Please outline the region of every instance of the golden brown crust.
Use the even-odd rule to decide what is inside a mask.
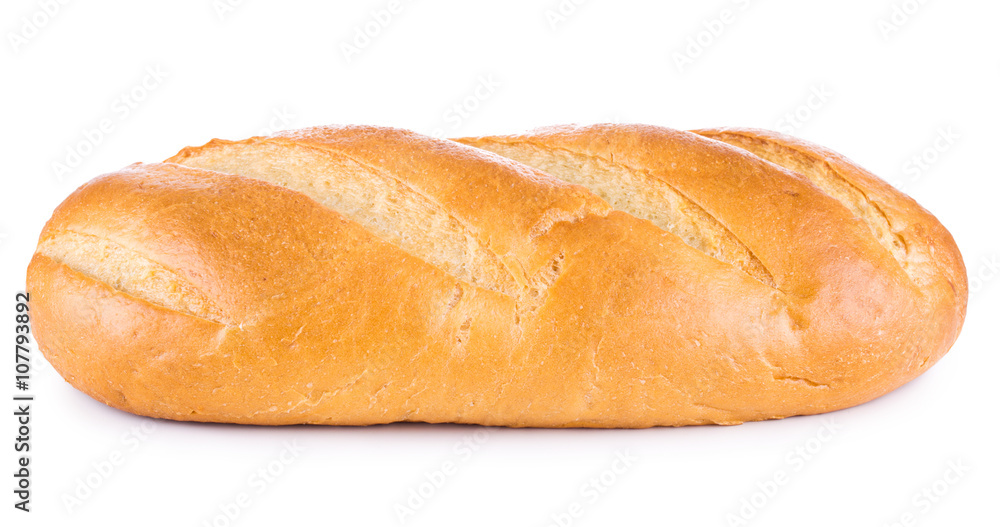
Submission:
[[[481,243],[500,258],[517,283],[522,284],[537,270],[522,268],[534,253],[534,238],[543,234],[557,221],[574,221],[587,214],[607,214],[608,206],[582,187],[570,185],[503,158],[463,147],[452,142],[433,139],[410,131],[367,126],[327,127],[281,132],[267,138],[254,138],[237,142],[215,140],[201,147],[184,149],[166,162],[191,164],[191,158],[215,149],[229,149],[229,155],[235,155],[239,147],[253,148],[268,144],[304,147],[323,151],[331,156],[327,163],[334,166],[336,157],[346,158],[372,170],[372,177],[382,177],[399,181],[409,190],[428,199],[470,228]],[[296,155],[293,150],[283,155]]]
[[[938,259],[930,249],[901,263],[853,210],[799,173],[785,170],[752,154],[760,151],[740,149],[690,133],[643,125],[599,125],[586,127],[558,126],[518,136],[471,138],[458,141],[506,154],[523,162],[538,161],[538,153],[565,151],[600,158],[669,185],[717,219],[756,255],[774,278],[788,308],[796,314],[798,345],[760,356],[775,367],[775,376],[827,389],[812,396],[807,412],[824,411],[854,405],[882,394],[910,380],[933,364],[953,343],[964,316],[966,297],[964,266],[950,236],[936,219],[900,193],[833,152],[816,150],[798,140],[794,144],[833,165],[846,178],[884,198],[894,230],[917,254],[919,241],[937,248]],[[743,131],[774,142],[793,144],[793,139],[762,131]],[[730,290],[711,299],[724,306],[738,292]],[[713,352],[728,354],[732,345]],[[724,395],[718,404],[735,399]]]
[[[585,189],[482,150],[398,130],[369,127],[325,127],[238,142],[219,141],[183,150],[167,164],[136,165],[84,185],[58,208],[42,234],[40,245],[57,247],[36,253],[27,274],[37,337],[47,357],[69,382],[101,401],[132,412],[171,419],[266,424],[368,424],[404,421],[479,423],[487,425],[633,427],[738,422],[828,411],[864,402],[894,388],[926,369],[953,340],[964,311],[926,292],[851,210],[804,178],[740,149],[693,134],[652,127],[552,128],[523,136],[463,140],[481,148],[504,145],[598,157],[664,182],[712,217],[726,228],[697,231],[734,237],[766,267],[773,284],[734,263],[718,259],[649,221],[615,210]],[[372,229],[302,192],[268,183],[264,163],[285,163],[282,171],[334,172],[348,165],[369,167],[371,177],[389,178],[449,214],[512,270],[520,289],[500,290],[475,285]],[[208,166],[229,155],[243,156],[248,177],[179,165]],[[135,256],[113,265],[81,265],[99,246]],[[929,214],[916,229],[941,248],[954,245]],[[934,268],[957,285],[965,272],[947,260]],[[144,273],[152,269],[167,280],[116,280],[115,273]],[[108,240],[80,252],[78,239],[66,233]],[[303,169],[286,165],[306,162],[295,149],[320,150]],[[179,293],[145,292],[176,282]],[[212,317],[197,316],[197,308],[210,302]],[[925,326],[926,316],[952,320]],[[199,295],[208,300],[193,304],[185,299]]]
[[[936,218],[911,198],[843,156],[825,147],[772,131],[743,128],[720,128],[693,131],[700,135],[725,142],[744,149],[769,161],[806,175],[815,183],[822,186],[831,186],[845,201],[854,200],[861,203],[847,205],[863,216],[868,216],[874,235],[890,239],[884,245],[894,244],[900,249],[888,248],[897,255],[907,274],[922,288],[935,312],[930,320],[941,324],[940,348],[931,354],[931,365],[947,352],[957,337],[965,317],[968,294],[967,276],[961,254],[952,236]],[[838,190],[838,179],[847,189]]]

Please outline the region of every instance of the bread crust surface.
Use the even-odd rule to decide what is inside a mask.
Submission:
[[[298,423],[360,425],[405,421],[448,422],[521,427],[644,427],[715,423],[726,424],[831,411],[871,400],[909,381],[934,364],[953,344],[964,318],[967,288],[961,256],[948,232],[918,204],[830,150],[770,132],[744,129],[681,131],[638,125],[545,128],[524,135],[438,140],[401,130],[373,127],[322,127],[184,149],[166,163],[134,165],[83,185],[58,208],[46,226],[27,274],[35,332],[44,354],[69,383],[102,402],[141,415],[181,420],[277,425]]]

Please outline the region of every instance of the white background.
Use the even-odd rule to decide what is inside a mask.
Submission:
[[[13,302],[43,223],[56,205],[85,180],[137,161],[157,161],[214,137],[240,139],[268,130],[334,123],[380,124],[455,135],[514,132],[541,125],[571,122],[641,122],[681,128],[733,125],[778,128],[833,148],[904,188],[950,228],[964,254],[973,289],[965,330],[951,352],[924,376],[879,400],[835,414],[725,427],[638,430],[512,430],[443,425],[398,425],[363,428],[270,428],[157,422],[142,440],[130,430],[154,422],[102,406],[73,389],[40,359],[33,377],[32,513],[14,511],[10,491],[3,491],[4,525],[379,525],[400,525],[395,509],[449,461],[458,469],[404,521],[406,525],[548,525],[578,502],[583,513],[562,525],[728,525],[727,514],[753,513],[753,525],[886,525],[912,514],[912,525],[995,524],[1000,462],[995,445],[1000,298],[996,147],[1000,69],[999,4],[991,1],[854,0],[834,2],[771,0],[686,2],[566,1],[558,20],[559,1],[407,1],[349,61],[343,52],[389,0],[350,2],[245,1],[220,12],[225,0],[153,2],[71,1],[44,15],[45,0],[6,0],[0,10],[2,76],[0,251],[8,337],[13,340]],[[13,486],[13,360],[4,363],[3,490]],[[594,501],[588,481],[612,467],[618,451],[637,459]],[[217,515],[242,491],[253,501],[234,522]],[[105,120],[111,130],[88,149],[86,132]],[[487,438],[470,457],[456,444],[477,434]],[[760,493],[779,469],[789,476],[770,497]],[[268,468],[282,472],[263,488],[251,475]],[[305,451],[279,462],[284,442],[296,442]],[[105,478],[93,475],[111,459],[120,461]],[[141,100],[130,108],[120,97],[134,90]],[[924,488],[945,496],[913,502]],[[53,167],[70,160],[79,165],[66,173]],[[698,55],[681,69],[677,54]],[[144,78],[150,68],[166,75],[165,79]],[[832,418],[836,434],[819,432]],[[956,479],[948,463],[966,467]],[[87,496],[68,508],[67,496]],[[811,449],[808,461],[794,449]]]

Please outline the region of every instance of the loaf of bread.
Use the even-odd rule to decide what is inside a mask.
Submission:
[[[279,425],[295,423],[361,425],[402,421],[470,423],[519,427],[639,427],[742,422],[832,411],[869,401],[913,379],[941,358],[957,338],[965,315],[967,281],[960,253],[946,228],[914,201],[833,151],[772,132],[746,129],[679,131],[638,124],[545,128],[525,135],[441,140],[398,129],[358,126],[313,128],[183,149],[163,164],[136,164],[86,183],[61,204],[45,227],[27,275],[35,335],[45,356],[71,385],[111,406],[142,415],[179,420]]]

